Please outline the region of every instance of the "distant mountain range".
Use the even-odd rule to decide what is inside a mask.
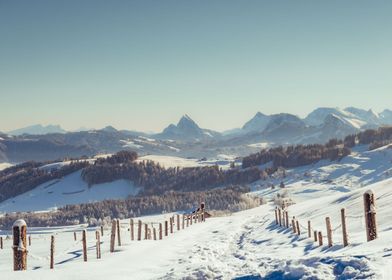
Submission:
[[[364,129],[392,125],[392,110],[386,110],[378,114],[371,110],[365,110],[352,107],[343,109],[335,108],[317,108],[303,119],[291,114],[286,113],[267,115],[259,112],[241,127],[222,133],[202,128],[187,115],[182,116],[177,124],[171,124],[158,134],[149,134],[135,131],[121,130],[108,126],[103,129],[73,132],[67,132],[57,125],[36,125],[0,134],[0,162],[20,162],[30,160],[51,160],[66,157],[78,157],[84,155],[88,156],[100,153],[112,153],[122,149],[129,149],[134,150],[141,154],[176,155],[186,157],[211,157],[221,154],[228,154],[242,156],[268,146],[294,144],[324,143],[332,138],[340,139]]]

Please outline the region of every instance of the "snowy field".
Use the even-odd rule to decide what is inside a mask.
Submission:
[[[88,262],[84,263],[81,254],[81,226],[69,227],[29,229],[32,239],[32,245],[29,249],[28,264],[28,272],[12,272],[11,240],[5,240],[4,249],[0,251],[0,275],[5,279],[194,279],[392,279],[392,211],[389,207],[392,203],[392,150],[385,147],[369,152],[363,146],[355,149],[354,153],[339,162],[321,162],[314,165],[288,170],[284,178],[278,177],[269,180],[256,182],[251,185],[253,194],[263,196],[268,202],[260,207],[236,213],[230,216],[210,218],[204,223],[197,223],[162,240],[131,241],[128,229],[129,220],[122,220],[122,236],[123,246],[116,248],[116,253],[109,253],[109,230],[105,229],[102,246],[102,260],[95,259],[95,228],[88,229],[89,249]],[[296,203],[288,208],[289,216],[297,216],[302,233],[299,237],[289,229],[277,226],[275,221],[273,201],[277,193],[284,194]],[[363,210],[363,193],[368,190],[372,190],[376,197],[378,232],[378,239],[367,243]],[[346,207],[349,246],[343,248],[340,210]],[[313,239],[307,237],[307,220],[311,221],[312,230],[322,231],[324,238],[324,246],[320,247]],[[51,271],[49,267],[50,234],[55,234],[56,240],[55,269]],[[328,248],[327,244],[325,218],[331,217],[333,232],[333,246]],[[161,222],[168,219],[171,214],[139,218],[145,222]],[[73,241],[73,233],[78,230],[78,241]],[[281,181],[285,183],[285,189],[278,188]],[[5,239],[9,232],[0,232]]]
[[[102,247],[102,259],[96,260],[95,255],[94,227],[88,230],[88,262],[84,264],[81,254],[80,231],[78,235],[78,241],[73,241],[73,231],[78,231],[82,227],[70,227],[29,229],[32,236],[32,245],[29,249],[28,272],[12,272],[11,240],[5,240],[4,249],[0,251],[0,274],[7,279],[55,279],[213,279],[233,279],[248,276],[248,279],[390,279],[392,255],[392,212],[388,206],[392,203],[392,178],[370,186],[343,194],[321,197],[316,197],[289,207],[290,216],[295,214],[304,228],[307,220],[311,220],[313,228],[325,232],[324,218],[330,215],[334,229],[333,238],[335,244],[331,249],[326,246],[320,247],[304,232],[299,236],[288,229],[275,225],[274,206],[270,203],[257,208],[236,213],[230,216],[207,219],[206,223],[198,223],[177,232],[161,241],[156,240],[131,241],[128,229],[129,220],[122,220],[122,236],[123,246],[117,248],[116,253],[109,253],[109,230],[105,229]],[[362,195],[367,188],[373,190],[377,196],[379,236],[377,240],[367,243],[363,220]],[[349,246],[344,249],[342,245],[341,228],[338,227],[340,207],[346,207],[348,218]],[[51,234],[56,236],[55,270],[49,270],[49,247]],[[159,216],[140,218],[145,222],[160,222],[169,218],[168,214]],[[1,232],[4,237],[9,233]]]

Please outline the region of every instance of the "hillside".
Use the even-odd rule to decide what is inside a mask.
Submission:
[[[59,279],[104,279],[110,277],[118,279],[129,279],[129,275],[138,279],[177,279],[185,277],[192,279],[220,278],[228,279],[282,279],[390,279],[392,258],[390,251],[392,236],[390,223],[392,216],[389,206],[392,202],[391,175],[384,172],[391,170],[391,151],[384,147],[372,152],[358,150],[343,163],[329,165],[324,163],[314,166],[296,170],[289,175],[284,189],[276,189],[265,188],[255,192],[269,199],[268,204],[249,210],[239,212],[230,216],[210,218],[204,223],[195,224],[160,241],[149,240],[137,241],[130,241],[128,229],[129,220],[122,220],[122,246],[114,253],[108,253],[110,233],[106,227],[102,245],[102,260],[95,260],[95,240],[92,227],[88,232],[89,246],[89,261],[84,264],[80,254],[81,242],[73,242],[72,232],[81,230],[82,226],[68,227],[30,229],[33,239],[33,244],[29,250],[28,271],[22,275],[11,271],[11,259],[9,250],[0,250],[1,274],[12,279],[25,279],[26,275],[32,280],[50,276]],[[277,192],[288,192],[296,204],[288,207],[289,216],[297,216],[302,232],[300,236],[285,228],[275,224],[274,209],[274,202]],[[377,200],[378,239],[367,243],[364,227],[362,194],[369,189],[375,193]],[[322,231],[325,236],[325,216],[331,217],[333,232],[333,247],[328,248],[326,242],[320,247],[312,238],[308,238],[306,230],[308,219],[312,224],[312,230]],[[58,246],[55,257],[55,271],[48,270],[48,249],[49,235],[55,233]],[[342,207],[346,207],[349,241],[349,245],[343,248],[339,213]],[[172,214],[167,214],[140,218],[147,223],[156,223],[169,218]],[[312,176],[302,176],[305,171],[311,172]],[[148,261],[140,256],[149,255]],[[6,240],[5,247],[10,241]]]

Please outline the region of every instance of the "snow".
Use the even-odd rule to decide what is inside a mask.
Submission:
[[[267,148],[272,145],[272,143],[262,142],[258,143],[249,144],[248,147],[256,148],[260,148],[263,149]]]
[[[392,150],[385,147],[372,151],[367,151],[365,147],[356,147],[353,154],[338,162],[323,161],[313,165],[287,170],[285,178],[276,177],[266,181],[259,181],[252,184],[253,194],[263,196],[268,202],[260,207],[235,213],[228,216],[210,218],[204,223],[198,223],[167,237],[160,241],[149,240],[137,241],[130,241],[128,230],[129,220],[122,220],[122,247],[116,247],[116,253],[109,253],[110,232],[107,227],[102,238],[102,260],[95,259],[95,228],[88,228],[88,262],[84,263],[81,254],[80,232],[85,226],[27,229],[32,236],[32,246],[28,248],[28,271],[24,273],[16,273],[12,271],[11,239],[4,239],[4,249],[0,251],[0,275],[5,279],[111,279],[389,279],[392,274],[392,212],[390,208],[392,201]],[[289,229],[275,225],[274,208],[274,198],[278,192],[285,192],[296,203],[288,207],[289,217],[295,216],[299,222],[302,233],[299,237]],[[366,235],[363,208],[363,194],[369,190],[373,192],[376,198],[378,238],[370,242],[366,242]],[[311,221],[312,230],[321,231],[325,241],[322,247],[307,236],[307,220]],[[349,246],[343,247],[340,214],[343,207],[346,211]],[[49,255],[50,237],[53,233],[56,239],[55,270],[49,270]],[[167,220],[172,213],[139,218],[157,228],[157,223]],[[330,216],[333,232],[333,245],[330,249],[327,245],[325,218]],[[284,189],[265,187],[269,184],[276,185],[282,181],[286,184]],[[73,241],[73,231],[78,231],[78,241]],[[0,232],[2,236],[10,235],[8,231]],[[164,162],[173,162],[173,158],[163,159]],[[185,164],[187,159],[180,159]]]
[[[14,165],[13,164],[7,163],[0,163],[0,171],[10,167]]]
[[[188,167],[195,167],[202,166],[198,161],[197,159],[189,159],[178,157],[170,156],[152,155],[149,155],[141,157],[136,161],[143,161],[148,160],[153,161],[160,164],[161,165],[166,168],[179,167],[185,168]]]
[[[139,149],[144,147],[141,145],[135,144],[134,141],[128,140],[120,140],[120,142],[124,145],[121,147],[126,148],[132,148]]]
[[[219,154],[216,158],[206,159],[201,160],[193,158],[185,158],[172,156],[152,155],[148,155],[140,157],[137,161],[144,161],[149,160],[158,163],[162,166],[166,168],[180,167],[181,168],[197,167],[217,165],[223,169],[228,169],[231,161],[233,161],[235,157],[231,155]]]
[[[107,199],[114,199],[125,198],[130,195],[136,195],[140,189],[131,182],[126,180],[118,180],[113,182],[100,184],[89,187],[87,183],[82,180],[81,175],[81,171],[77,171],[59,180],[53,180],[43,184],[30,191],[9,199],[0,203],[0,212],[35,211],[49,211],[65,205],[85,203],[89,202],[100,201]]]

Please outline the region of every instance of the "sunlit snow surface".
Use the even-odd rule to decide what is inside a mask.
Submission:
[[[102,260],[95,260],[95,228],[88,229],[89,261],[84,263],[81,254],[80,231],[78,235],[78,241],[73,241],[73,230],[79,231],[81,227],[68,227],[29,229],[33,239],[33,245],[29,248],[28,271],[24,273],[16,273],[12,271],[11,240],[5,240],[4,249],[0,251],[0,274],[3,279],[181,279],[391,279],[392,268],[392,182],[391,169],[392,149],[383,148],[369,152],[363,146],[355,150],[353,155],[346,158],[339,162],[321,162],[315,165],[288,170],[286,179],[278,178],[252,183],[253,193],[264,196],[269,203],[257,208],[236,213],[230,216],[212,218],[175,233],[161,241],[148,240],[138,241],[131,241],[128,229],[129,220],[123,220],[122,237],[123,247],[118,247],[115,253],[109,254],[109,229],[105,229],[102,246]],[[297,203],[288,208],[290,218],[295,215],[300,222],[302,233],[299,237],[289,229],[275,225],[273,198],[280,189],[277,185],[284,180],[288,194]],[[363,193],[370,189],[375,193],[376,199],[378,230],[378,240],[366,242],[363,213]],[[334,247],[330,248],[326,246],[321,247],[307,236],[307,220],[311,221],[313,230],[321,231],[326,235],[325,217],[331,217]],[[342,230],[340,224],[340,210],[346,207],[348,233],[350,246],[342,248]],[[50,272],[48,259],[51,233],[55,235],[56,241],[55,269]],[[170,214],[142,217],[142,221],[157,223],[169,218]],[[271,189],[267,184],[275,184],[275,189]],[[10,232],[0,232],[4,237]]]

